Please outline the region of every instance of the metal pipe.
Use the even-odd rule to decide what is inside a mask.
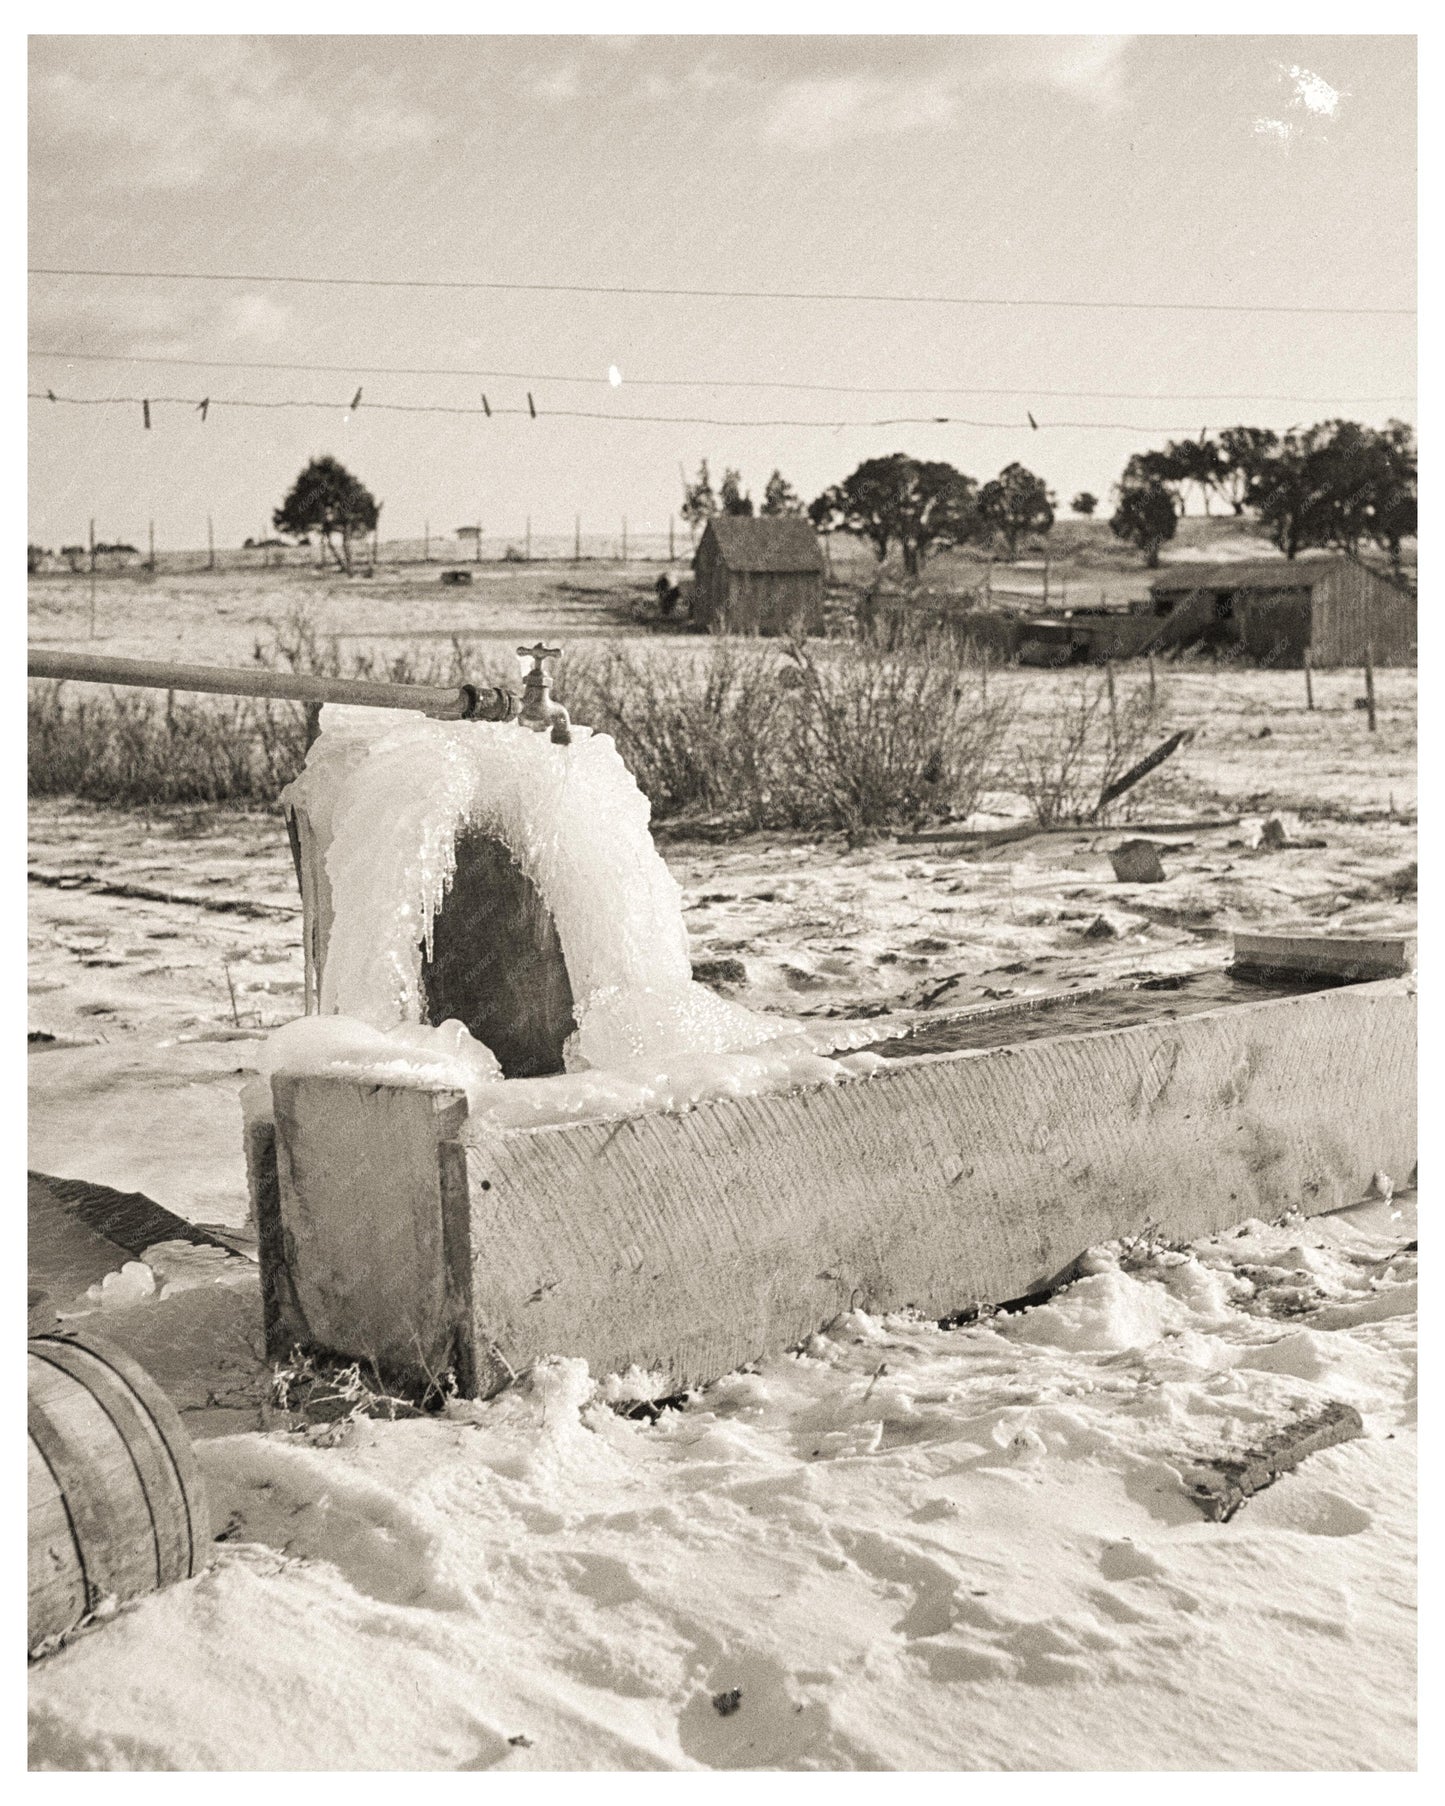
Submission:
[[[418,710],[433,718],[502,721],[512,719],[518,711],[518,699],[507,689],[470,686],[437,686],[376,682],[257,669],[175,664],[167,662],[31,649],[28,656],[29,677],[261,697],[317,704],[333,702],[362,706]]]

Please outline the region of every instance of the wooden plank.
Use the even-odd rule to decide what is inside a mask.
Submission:
[[[276,1082],[282,1198],[293,1277],[321,1343],[350,1355],[381,1347],[404,1362],[417,1323],[435,1339],[470,1287],[478,1392],[489,1392],[545,1354],[583,1356],[597,1375],[633,1365],[661,1371],[674,1391],[801,1340],[848,1307],[915,1308],[934,1317],[1039,1291],[1059,1281],[1085,1249],[1155,1224],[1171,1238],[1215,1233],[1249,1216],[1335,1209],[1364,1196],[1374,1171],[1409,1172],[1415,1161],[1415,999],[1398,980],[1241,1005],[1179,1019],[902,1062],[864,1081],[703,1105],[688,1113],[472,1136],[464,1157],[469,1234],[444,1237],[438,1143],[460,1140],[462,1101],[330,1077]]]
[[[1407,976],[1415,969],[1417,942],[1414,936],[1371,937],[1354,935],[1326,936],[1306,931],[1292,934],[1236,932],[1233,937],[1233,970],[1240,975],[1292,973],[1333,977],[1357,982]]]
[[[121,1258],[139,1258],[150,1245],[169,1240],[183,1240],[197,1245],[226,1246],[212,1234],[159,1205],[141,1192],[124,1193],[94,1182],[57,1177],[32,1171],[27,1174],[29,1209],[57,1208],[78,1218],[86,1227],[116,1247]]]
[[[1054,837],[1094,838],[1123,831],[1154,836],[1192,834],[1238,827],[1242,818],[1232,817],[1167,823],[1130,821],[1106,826],[1096,822],[1045,827],[1030,823],[1002,829],[972,830],[953,828],[903,833],[895,837],[900,844],[955,843],[985,847],[1033,838]]]
[[[1312,1454],[1363,1435],[1364,1425],[1358,1410],[1347,1404],[1332,1400],[1320,1409],[1285,1425],[1238,1454],[1192,1465],[1185,1473],[1186,1490],[1208,1519],[1227,1523],[1249,1496],[1261,1491]]]
[[[272,1083],[275,1118],[277,1223],[263,1239],[262,1263],[284,1268],[266,1289],[275,1298],[279,1331],[293,1332],[294,1341],[374,1364],[383,1377],[400,1373],[435,1382],[448,1370],[471,1373],[467,1225],[451,1193],[462,1162],[455,1149],[466,1117],[465,1096],[459,1092],[351,1083],[330,1078],[277,1076]]]

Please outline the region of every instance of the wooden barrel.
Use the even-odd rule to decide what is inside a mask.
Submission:
[[[211,1535],[203,1485],[190,1442],[170,1401],[136,1362],[96,1336],[39,1336],[28,1341],[28,1496],[29,1540],[28,1648],[73,1627],[104,1599],[126,1600],[198,1573],[209,1558]]]

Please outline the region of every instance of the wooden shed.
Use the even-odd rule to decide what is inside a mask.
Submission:
[[[695,575],[692,615],[694,624],[714,633],[757,634],[821,634],[824,620],[823,556],[814,530],[804,518],[789,516],[762,517],[718,516],[709,521],[693,560]]]
[[[1307,647],[1315,667],[1360,665],[1370,647],[1378,665],[1403,665],[1414,661],[1416,645],[1416,600],[1405,587],[1344,555],[1292,559],[1279,558],[1216,564],[1181,563],[1155,577],[1150,587],[1153,612],[1161,624],[1147,643],[1160,647],[1190,643],[1235,644],[1264,664],[1299,664]]]

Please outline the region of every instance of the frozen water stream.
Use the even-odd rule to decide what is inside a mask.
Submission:
[[[468,1093],[473,1122],[505,1127],[686,1108],[708,1097],[734,1096],[864,1074],[878,1067],[878,1055],[846,1052],[878,1037],[877,1024],[800,1025],[757,1014],[693,981],[681,890],[652,843],[647,804],[609,738],[578,727],[566,748],[510,724],[450,723],[328,706],[305,771],[283,799],[303,809],[324,849],[333,913],[320,991],[321,1015],[288,1024],[272,1036],[261,1057],[262,1074],[347,1070],[402,1083],[454,1084]],[[506,846],[553,916],[568,970],[578,1028],[567,1044],[565,1075],[506,1082],[495,1055],[459,1022],[425,1023],[421,963],[455,867],[456,843],[465,829],[478,829]]]

